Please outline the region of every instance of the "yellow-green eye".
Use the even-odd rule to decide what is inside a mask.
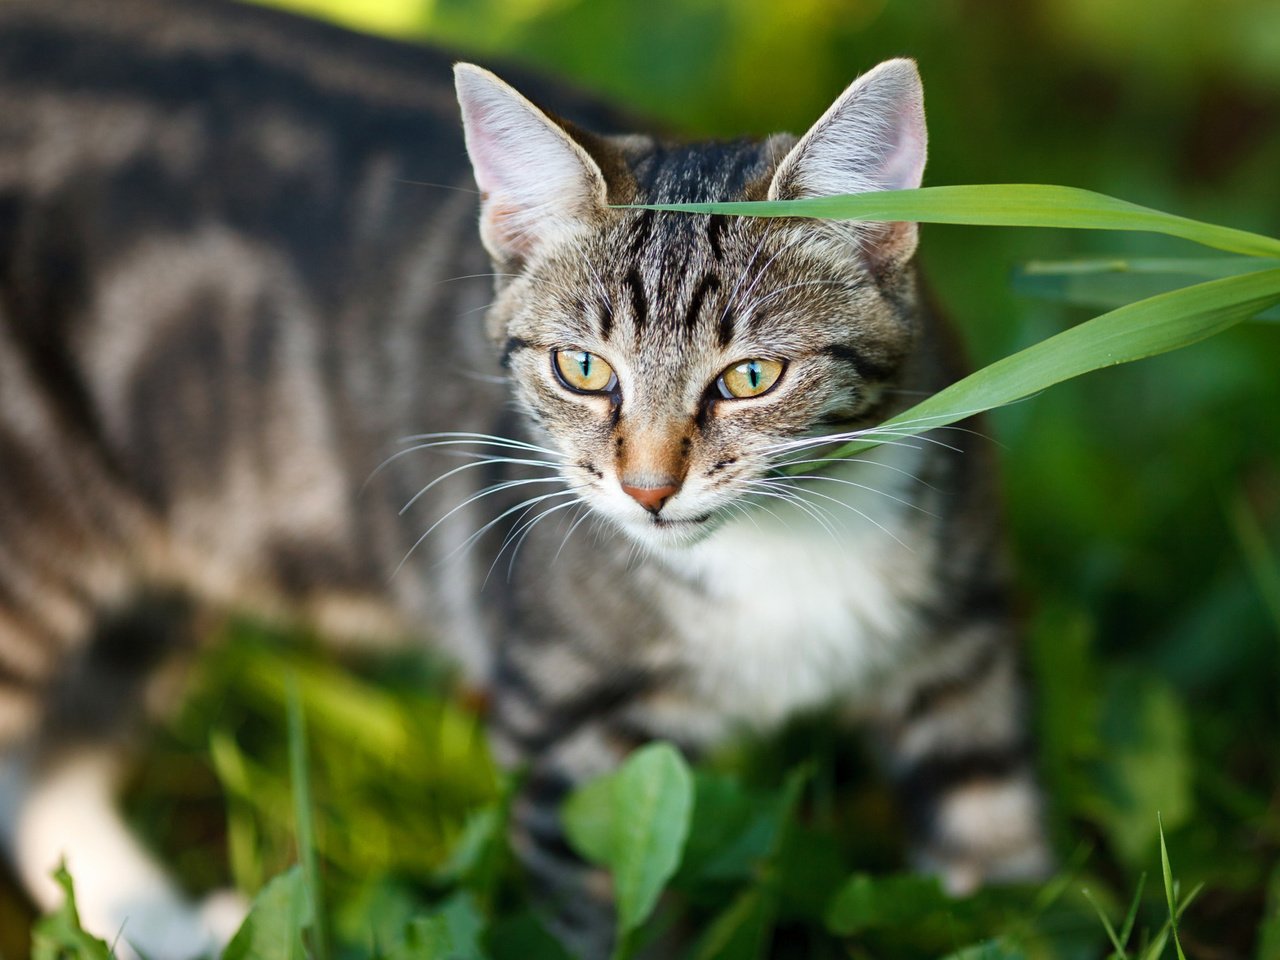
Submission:
[[[784,368],[784,364],[779,361],[760,358],[754,358],[737,363],[724,371],[717,380],[716,385],[721,395],[727,399],[755,397],[767,392],[777,381]]]
[[[560,380],[566,387],[579,392],[608,392],[616,387],[617,379],[612,367],[600,357],[590,352],[574,349],[567,349],[554,351],[554,366]]]

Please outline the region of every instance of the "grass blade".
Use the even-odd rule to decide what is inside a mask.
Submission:
[[[1128,260],[1035,261],[1025,264],[1013,273],[1014,290],[1024,295],[1076,306],[1109,309],[1184,287],[1202,280],[1237,275],[1280,266],[1280,260],[1268,258],[1218,257],[1214,258],[1147,258]],[[1252,317],[1256,321],[1280,321],[1280,307],[1273,307]]]
[[[1047,261],[1027,261],[1019,270],[1019,275],[1032,276],[1084,275],[1114,273],[1133,275],[1166,275],[1193,276],[1203,279],[1216,279],[1280,267],[1280,258],[1241,256],[1208,256],[1204,257],[1119,257],[1087,258]]]
[[[1133,898],[1120,932],[1120,938],[1123,943],[1128,943],[1135,924],[1145,886],[1147,875],[1145,870],[1141,875]]]
[[[1114,948],[1113,956],[1119,960],[1128,960],[1128,955],[1124,947],[1122,940],[1115,930],[1107,915],[1088,888],[1082,888],[1081,893],[1093,908],[1103,926],[1106,933]]]
[[[295,809],[296,841],[313,922],[312,943],[316,960],[329,960],[325,920],[317,860],[311,798],[305,722],[297,680],[291,676],[288,687],[288,731],[290,767]]]
[[[1176,897],[1170,862],[1164,835],[1162,822],[1159,814],[1157,814],[1159,832],[1163,879],[1167,900],[1169,916],[1169,927],[1179,960],[1187,960],[1179,942],[1177,925],[1179,912],[1176,907]]]
[[[894,440],[949,424],[975,414],[1020,400],[1074,377],[1103,368],[1163,353],[1205,339],[1280,301],[1280,268],[1202,283],[1110,311],[998,361],[957,382],[878,427],[868,429],[835,451],[833,457],[849,456],[878,443],[877,435]]]
[[[690,213],[880,221],[906,221],[975,225],[1098,229],[1149,232],[1176,237],[1232,253],[1264,257],[1280,257],[1280,240],[1238,229],[1220,226],[1166,213],[1087,190],[1055,185],[1019,184],[956,185],[795,200],[645,205],[640,208]]]

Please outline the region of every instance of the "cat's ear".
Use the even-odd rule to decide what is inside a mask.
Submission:
[[[526,261],[538,246],[573,235],[606,206],[606,184],[597,163],[555,121],[497,76],[473,64],[460,63],[455,66],[455,78],[467,148],[482,197],[481,236],[488,251],[500,264]]]
[[[768,195],[768,199],[794,199],[895,189],[913,189],[920,186],[926,159],[927,143],[922,84],[914,61],[896,58],[882,63],[853,82],[782,160],[776,170]],[[884,224],[860,223],[858,232],[865,254],[877,264],[904,263],[916,249],[917,224],[897,222]]]

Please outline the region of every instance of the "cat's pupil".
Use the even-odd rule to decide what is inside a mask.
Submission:
[[[581,352],[577,355],[576,359],[581,370],[584,380],[589,379],[592,362],[592,355],[586,352]]]
[[[746,365],[750,386],[754,389],[758,388],[761,380],[761,369],[759,363],[755,361],[751,361]]]

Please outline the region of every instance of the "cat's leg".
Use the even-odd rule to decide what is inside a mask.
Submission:
[[[890,699],[879,728],[893,779],[903,804],[917,867],[938,874],[950,893],[969,893],[984,883],[1042,879],[1054,866],[1044,830],[1042,800],[1035,773],[1026,697],[1016,647],[1005,622],[974,622],[932,645],[927,667],[921,669]]]
[[[64,896],[51,874],[63,862],[73,878],[79,914],[84,928],[114,945],[116,957],[146,956],[152,960],[178,960],[215,954],[229,939],[243,917],[244,906],[235,894],[214,894],[201,903],[188,902],[156,860],[138,843],[117,809],[118,785],[123,768],[121,752],[101,743],[37,756],[31,746],[11,751],[0,762],[0,839],[19,877],[41,910],[49,911],[60,905]]]
[[[583,960],[609,957],[614,939],[615,914],[611,884],[607,873],[584,862],[567,843],[560,816],[561,803],[576,787],[615,768],[644,738],[630,721],[638,699],[649,689],[649,677],[594,662],[590,654],[562,642],[510,644],[496,669],[489,734],[500,763],[518,772],[521,787],[512,804],[510,826],[512,843],[557,935]]]
[[[118,787],[127,768],[127,746],[158,664],[181,641],[176,622],[185,621],[184,605],[152,601],[100,620],[84,643],[51,632],[21,631],[22,618],[0,615],[0,652],[39,648],[51,654],[0,690],[0,705],[22,708],[0,737],[0,847],[40,910],[58,907],[64,894],[51,877],[61,861],[66,863],[74,881],[78,907],[84,929],[116,945],[116,955],[125,958],[141,954],[154,960],[184,960],[213,953],[226,943],[245,911],[238,895],[217,893],[203,903],[191,902],[128,828],[117,807]]]

